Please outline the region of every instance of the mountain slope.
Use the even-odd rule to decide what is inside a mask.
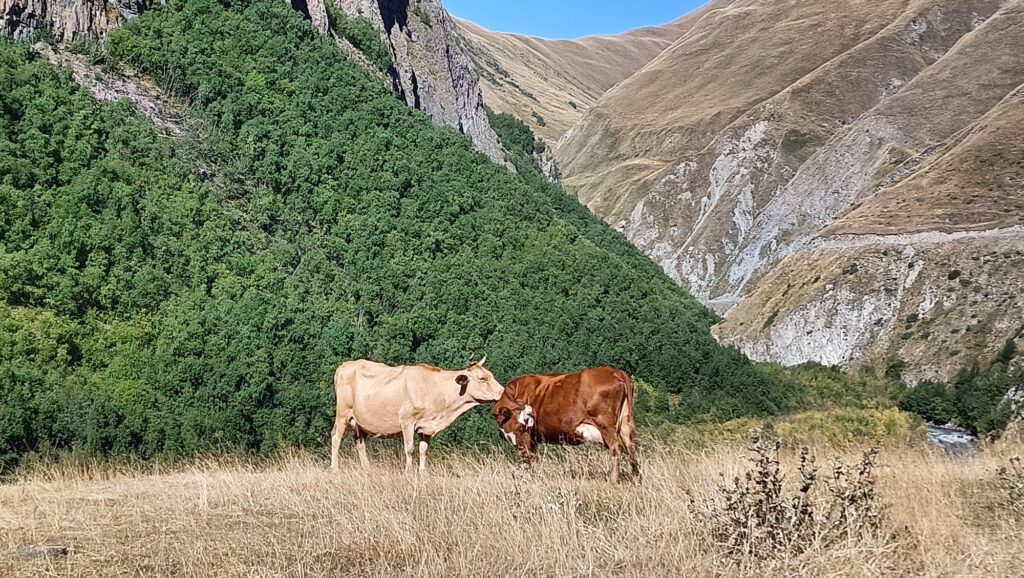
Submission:
[[[790,403],[790,392],[733,349],[719,347],[708,331],[715,318],[619,236],[552,185],[510,173],[473,150],[469,139],[406,107],[374,76],[343,56],[341,50],[283,2],[186,0],[152,10],[109,36],[105,66],[117,71],[124,63],[163,82],[161,88],[189,106],[176,139],[136,114],[131,103],[99,104],[22,45],[0,43],[0,330],[0,462],[11,464],[27,451],[67,448],[148,456],[231,449],[271,451],[282,444],[320,445],[329,430],[333,394],[327,385],[334,364],[353,357],[454,366],[485,350],[498,377],[608,363],[623,367],[654,385],[660,397],[641,400],[646,416],[676,421],[708,414],[727,416],[780,411]],[[447,439],[466,442],[494,437],[485,410],[461,419]]]
[[[468,21],[456,20],[467,53],[481,77],[484,99],[492,109],[512,114],[527,123],[536,134],[552,145],[609,89],[641,68],[685,33],[710,9],[711,4],[663,26],[635,29],[619,35],[600,35],[571,40],[553,40],[522,35],[492,32]]]
[[[480,89],[467,57],[454,44],[456,37],[454,24],[438,0],[416,0],[415,9],[418,18],[410,18],[409,3],[381,3],[374,0],[288,0],[287,4],[300,13],[324,35],[334,39],[347,55],[376,75],[389,78],[397,95],[410,106],[425,111],[438,125],[451,126],[470,136],[478,149],[496,162],[503,163],[503,153],[494,132],[489,125]],[[39,33],[49,34],[62,43],[106,37],[109,32],[164,1],[142,0],[0,0],[0,34],[20,39],[28,39]],[[371,63],[355,44],[375,44],[379,52]]]
[[[20,39],[26,39],[43,30],[50,30],[57,39],[67,42],[94,37],[122,24],[127,20],[137,15],[152,4],[152,0],[78,0],[70,1],[44,0],[0,0],[0,35],[10,36]]]
[[[1007,338],[1020,338],[1024,328],[1024,224],[1024,90],[1018,88],[983,117],[944,143],[909,178],[882,189],[828,225],[810,244],[773,267],[716,331],[726,342],[741,343],[751,356],[797,363],[808,358],[840,364],[853,359],[886,360],[912,360],[908,380],[946,379],[977,359],[992,359]]]
[[[793,363],[810,360],[832,363],[866,362],[888,356],[904,356],[918,371],[934,364],[946,378],[954,365],[985,355],[1015,333],[1006,326],[983,326],[977,339],[958,338],[948,352],[902,349],[896,316],[922,305],[913,290],[871,313],[869,282],[830,297],[829,305],[813,314],[816,325],[795,333],[809,317],[786,317],[808,303],[811,294],[786,291],[786,286],[838,286],[806,256],[803,266],[773,270],[785,257],[814,249],[819,232],[853,232],[852,223],[874,221],[865,233],[948,232],[1017,224],[1021,213],[1014,150],[1004,131],[973,139],[971,155],[964,150],[940,160],[1024,80],[1024,61],[1012,47],[1022,45],[1021,3],[980,0],[853,2],[823,5],[805,0],[774,2],[739,0],[710,13],[650,64],[605,94],[555,150],[566,182],[590,208],[615,225],[686,288],[728,316],[718,335],[757,357]],[[893,238],[879,246],[878,255],[913,245]],[[924,258],[928,267],[943,268],[943,259],[931,251]],[[793,328],[772,337],[770,327],[788,322]],[[851,251],[838,273],[851,266],[857,249]],[[785,295],[786,306],[766,305]],[[1011,119],[1013,104],[998,117]],[[1010,275],[1008,290],[1015,287],[1019,277]],[[799,268],[811,277],[794,278]]]

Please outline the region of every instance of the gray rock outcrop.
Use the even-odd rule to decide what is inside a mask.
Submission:
[[[497,137],[488,121],[478,80],[469,59],[456,42],[457,28],[451,17],[443,8],[438,0],[336,0],[336,5],[350,16],[366,18],[380,29],[383,39],[392,52],[394,67],[393,81],[396,92],[411,107],[425,111],[436,124],[454,127],[471,138],[477,149],[499,164],[504,163],[504,156]]]
[[[110,30],[119,26],[161,0],[0,0],[0,34],[26,40],[38,31],[51,30],[57,39],[65,42],[104,35]]]

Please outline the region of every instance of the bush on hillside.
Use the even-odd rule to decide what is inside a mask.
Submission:
[[[796,405],[803,410],[824,411],[839,408],[872,409],[883,409],[896,407],[898,399],[906,388],[900,380],[898,372],[885,371],[885,375],[879,375],[871,368],[843,371],[836,367],[829,367],[813,362],[789,367],[783,367],[777,364],[759,364],[760,367],[780,380],[795,383],[800,394],[800,398]]]
[[[491,125],[503,146],[514,155],[532,156],[537,150],[539,142],[530,128],[516,117],[508,113],[494,113],[489,107],[486,111]]]

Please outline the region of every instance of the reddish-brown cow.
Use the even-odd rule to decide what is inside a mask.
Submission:
[[[640,469],[635,442],[636,429],[633,419],[634,384],[628,374],[616,368],[604,366],[569,374],[528,375],[519,377],[507,383],[503,394],[493,408],[493,413],[504,438],[515,446],[524,464],[530,466],[537,443],[546,443],[576,445],[586,442],[602,445],[611,452],[610,478],[613,483],[618,481],[620,456],[623,450],[627,453],[634,475],[639,477]]]

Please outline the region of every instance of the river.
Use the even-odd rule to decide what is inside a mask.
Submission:
[[[927,438],[930,443],[944,450],[950,454],[960,456],[973,454],[977,449],[977,441],[974,435],[967,430],[949,424],[943,425],[929,424],[927,430]]]

